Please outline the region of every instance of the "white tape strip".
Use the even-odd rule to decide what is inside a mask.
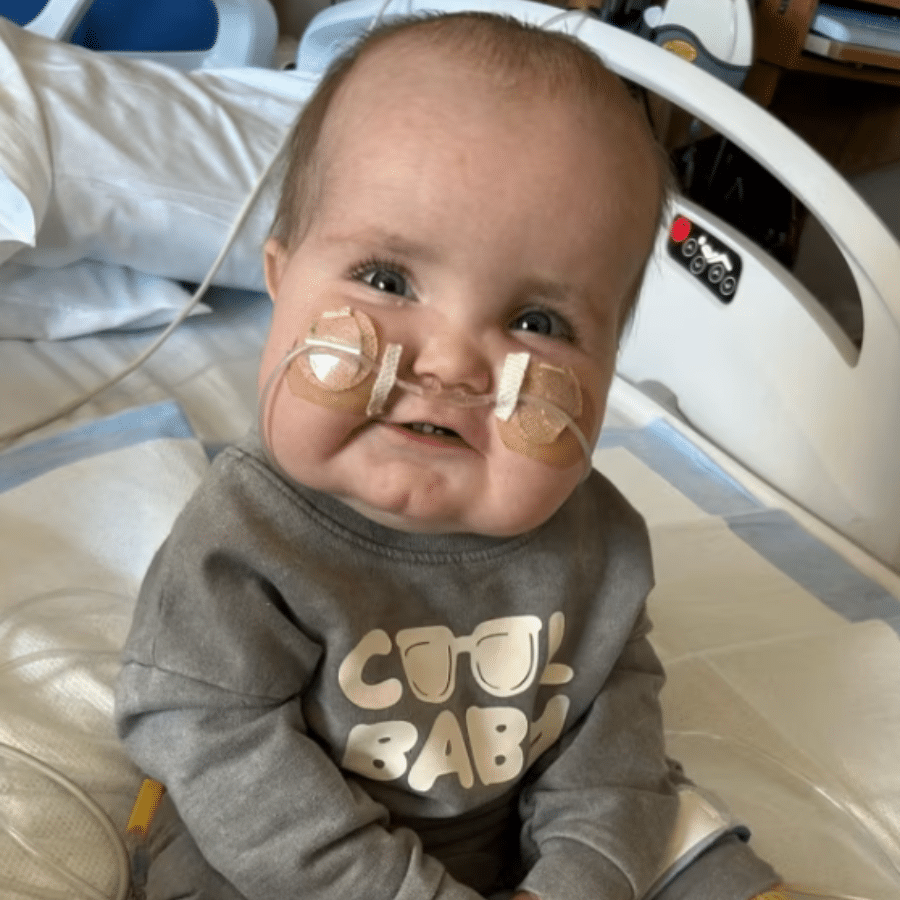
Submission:
[[[520,392],[530,360],[530,353],[526,352],[519,353],[509,353],[505,359],[499,382],[495,404],[495,414],[501,421],[509,421],[517,405]]]
[[[396,382],[396,375],[402,352],[402,345],[396,344],[388,344],[385,349],[380,368],[371,392],[366,411],[366,415],[370,417],[378,415],[382,412],[388,397]]]

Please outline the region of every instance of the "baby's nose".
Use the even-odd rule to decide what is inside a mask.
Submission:
[[[484,351],[473,338],[459,330],[445,328],[421,341],[411,362],[411,372],[418,382],[428,390],[444,389],[456,389],[475,394],[486,394],[491,390],[494,376],[491,363]]]

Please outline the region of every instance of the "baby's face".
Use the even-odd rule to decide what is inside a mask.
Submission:
[[[527,93],[500,94],[479,74],[408,53],[389,68],[377,51],[360,63],[334,101],[322,139],[322,171],[315,215],[299,246],[289,252],[273,239],[266,246],[266,272],[275,310],[259,376],[261,385],[324,314],[349,308],[359,321],[372,324],[380,352],[387,343],[403,345],[397,374],[403,381],[472,395],[493,393],[508,354],[530,352],[533,372],[565,371],[580,395],[569,411],[591,446],[597,437],[613,372],[623,308],[635,285],[654,232],[657,182],[652,155],[636,126],[615,110],[605,122],[582,106]],[[517,414],[503,423],[489,404],[465,408],[394,389],[377,416],[364,412],[376,372],[349,390],[337,392],[315,384],[292,365],[267,397],[266,440],[281,469],[298,482],[333,495],[373,520],[405,531],[471,532],[500,536],[522,533],[548,520],[583,477],[587,461],[571,431],[538,440]]]

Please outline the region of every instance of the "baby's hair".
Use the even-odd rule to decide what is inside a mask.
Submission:
[[[653,157],[659,184],[657,222],[662,225],[675,189],[675,179],[668,157],[654,137],[643,110],[619,78],[610,78],[610,71],[590,48],[571,35],[524,23],[512,17],[480,12],[464,12],[407,17],[376,26],[334,61],[300,115],[287,146],[283,185],[270,235],[290,252],[300,243],[312,221],[321,180],[318,171],[320,138],[334,98],[359,61],[393,39],[408,37],[463,56],[467,62],[490,74],[497,88],[538,91],[553,97],[571,95],[604,105],[633,106],[635,120],[643,128]],[[623,331],[637,299],[640,279],[620,319]]]

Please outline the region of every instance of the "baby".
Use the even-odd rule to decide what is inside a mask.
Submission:
[[[658,694],[664,675],[647,639],[645,600],[652,583],[648,539],[641,519],[607,480],[590,468],[622,333],[630,316],[666,200],[668,171],[637,106],[619,80],[575,40],[488,15],[462,14],[406,22],[376,30],[331,70],[299,120],[264,269],[275,310],[260,369],[260,429],[220,456],[155,559],[141,592],[116,697],[119,730],[137,764],[167,787],[175,812],[159,824],[148,896],[312,900],[476,900],[480,897],[555,900],[635,900],[644,897],[661,875],[678,809],[679,769],[665,758]],[[735,836],[728,833],[665,886],[660,899],[744,900],[772,888],[778,877]]]

